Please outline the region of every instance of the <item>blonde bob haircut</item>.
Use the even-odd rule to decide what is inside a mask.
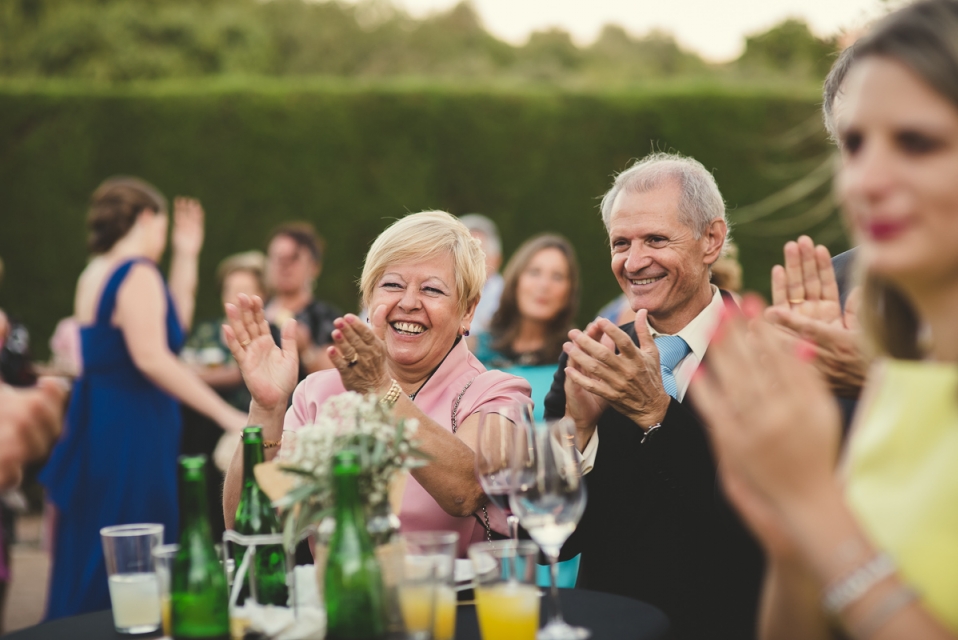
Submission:
[[[459,313],[464,314],[479,298],[486,279],[485,257],[480,244],[457,218],[443,211],[426,211],[405,216],[391,225],[379,235],[367,253],[360,282],[360,288],[364,306],[372,313],[370,303],[375,286],[390,266],[395,264],[436,260],[452,259]]]

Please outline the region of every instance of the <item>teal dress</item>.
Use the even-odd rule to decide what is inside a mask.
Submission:
[[[559,363],[543,364],[523,364],[520,358],[509,358],[508,355],[497,351],[492,348],[493,339],[490,333],[485,332],[477,335],[476,347],[473,353],[487,369],[496,369],[525,379],[531,385],[531,396],[534,403],[534,417],[538,422],[544,419],[544,399],[550,389]],[[580,554],[571,559],[558,563],[559,574],[558,583],[559,588],[571,588],[575,586],[580,559]],[[539,565],[538,570],[537,581],[541,587],[551,586],[548,566]]]
[[[94,323],[80,328],[83,372],[74,383],[62,437],[39,477],[58,512],[46,619],[50,620],[111,608],[106,570],[99,530],[105,526],[138,523],[162,523],[166,542],[175,541],[178,531],[178,513],[176,463],[180,441],[181,421],[178,401],[154,384],[134,365],[121,330],[111,324],[118,290],[133,265],[138,262],[157,268],[147,259],[125,261],[114,271],[103,289]],[[167,291],[166,329],[169,349],[175,353],[183,346],[184,334]]]

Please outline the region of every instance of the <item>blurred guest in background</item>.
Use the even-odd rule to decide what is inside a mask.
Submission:
[[[600,204],[609,239],[612,271],[637,314],[634,323],[622,330],[606,319],[595,320],[583,331],[572,330],[546,403],[546,418],[567,417],[575,422],[589,499],[578,527],[563,547],[563,559],[582,553],[579,586],[638,598],[658,606],[669,616],[676,639],[748,638],[753,637],[762,567],[760,550],[728,505],[717,482],[716,467],[700,416],[711,408],[707,403],[689,402],[685,392],[698,365],[709,357],[711,336],[731,298],[709,282],[710,268],[721,255],[728,231],[724,202],[712,174],[694,159],[656,152],[619,174]]]
[[[617,326],[620,326],[633,321],[635,317],[635,313],[631,308],[628,299],[625,294],[621,294],[615,298],[600,309],[596,316],[598,318],[605,318]]]
[[[225,321],[225,313],[219,317],[199,323],[194,330],[181,353],[181,358],[190,366],[200,379],[207,383],[230,405],[243,412],[248,412],[251,397],[242,379],[242,375],[222,337],[222,327]],[[185,454],[206,454],[215,464],[207,466],[207,483],[210,523],[214,539],[220,539],[225,528],[221,504],[223,477],[242,432],[223,432],[216,423],[196,410],[184,405],[182,409],[184,425],[181,450]],[[264,277],[266,262],[266,256],[258,251],[249,251],[227,257],[219,264],[216,274],[222,304],[237,304],[239,294],[265,297]],[[275,340],[279,345],[279,331],[271,326]]]
[[[49,452],[61,430],[64,405],[68,392],[68,386],[59,380],[41,377],[36,388],[17,389],[0,382],[0,493],[10,490],[19,484],[26,463],[42,459]],[[10,543],[14,532],[6,526],[0,526],[0,629],[3,629],[3,616],[7,586],[11,578]]]
[[[739,250],[737,245],[729,239],[721,256],[711,267],[711,282],[721,290],[729,292],[737,302],[741,300],[739,294],[743,286],[743,270],[739,258]]]
[[[168,290],[156,265],[166,248],[168,221],[166,200],[154,187],[136,178],[120,177],[107,180],[94,192],[88,217],[90,261],[78,280],[74,314],[80,325],[84,373],[76,379],[62,438],[39,476],[57,513],[47,618],[52,619],[111,607],[99,529],[104,526],[140,522],[163,523],[167,541],[173,540],[178,530],[176,463],[180,445],[180,400],[204,413],[226,429],[242,429],[247,417],[223,401],[176,357],[193,312],[197,262],[203,239],[203,211],[197,201],[181,198],[175,202],[170,286]]]
[[[525,378],[531,385],[536,417],[542,419],[544,398],[551,385],[568,332],[572,327],[578,309],[579,293],[579,270],[573,246],[562,236],[546,234],[532,238],[519,247],[506,266],[504,273],[504,286],[499,307],[494,316],[489,331],[478,334],[473,352],[486,368],[501,370]]]
[[[310,373],[333,367],[325,352],[325,348],[332,343],[333,321],[342,314],[336,307],[314,298],[315,283],[322,270],[324,243],[311,224],[304,222],[290,222],[279,227],[270,235],[267,254],[267,285],[271,297],[265,309],[267,320],[275,326],[282,327],[289,318],[296,318],[298,327],[297,342],[300,359],[300,380]]]
[[[503,276],[498,272],[502,262],[502,248],[500,235],[497,225],[489,218],[480,214],[468,214],[458,218],[479,242],[485,256],[486,274],[486,280],[482,290],[481,298],[476,310],[473,325],[476,333],[488,330],[493,316],[498,308],[504,285]]]
[[[376,395],[399,416],[418,419],[420,449],[431,457],[430,464],[414,470],[398,490],[402,493],[401,524],[403,531],[446,530],[459,532],[459,556],[463,557],[470,543],[485,540],[492,530],[507,531],[503,514],[486,506],[488,499],[477,481],[473,454],[481,410],[529,400],[529,385],[523,379],[485,368],[468,350],[462,336],[468,334],[485,277],[484,259],[479,244],[456,218],[444,212],[424,212],[406,216],[386,229],[373,244],[366,257],[360,284],[365,306],[372,311],[369,324],[351,314],[336,320],[328,355],[336,369],[313,374],[298,385],[293,323],[283,326],[281,349],[274,344],[259,299],[240,296],[240,307],[226,306],[230,324],[224,332],[252,395],[250,422],[262,426],[266,441],[280,441],[284,429],[294,431],[314,421],[325,400],[347,391]],[[238,446],[227,475],[223,498],[227,524],[232,524],[241,488],[243,454]],[[277,448],[267,448],[266,458],[273,458]],[[292,405],[287,412],[289,394],[293,394]]]
[[[80,327],[73,315],[60,320],[57,324],[50,340],[51,360],[48,373],[54,375],[60,375],[72,378],[78,376],[82,369],[82,359],[80,339]]]
[[[750,336],[744,319],[729,318],[714,345],[707,371],[692,387],[695,400],[714,409],[707,415],[724,482],[737,507],[762,542],[769,558],[762,623],[763,638],[836,638],[838,621],[852,638],[881,640],[958,638],[958,465],[958,333],[955,329],[958,297],[958,1],[923,0],[889,15],[856,45],[856,60],[848,76],[838,129],[845,157],[837,182],[846,217],[859,245],[857,260],[864,275],[859,320],[880,358],[870,375],[837,479],[835,473],[840,427],[839,412],[819,374],[770,326],[755,322]],[[749,317],[761,313],[759,302],[747,307]]]

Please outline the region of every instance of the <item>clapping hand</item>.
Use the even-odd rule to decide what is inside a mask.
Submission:
[[[357,315],[349,314],[334,321],[335,329],[332,333],[334,345],[328,348],[327,352],[332,362],[340,372],[341,378],[346,389],[364,394],[383,392],[390,384],[391,379],[387,371],[385,338],[387,309],[385,305],[379,305],[370,316],[371,326],[367,326]]]
[[[658,350],[648,330],[646,310],[639,310],[634,322],[640,345],[635,345],[629,336],[607,319],[599,318],[590,325],[586,332],[571,331],[572,342],[565,345],[564,349],[569,357],[570,366],[566,370],[567,379],[610,405],[644,429],[663,420],[671,401],[662,384]],[[592,412],[604,405],[598,403],[593,405]],[[600,335],[608,337],[604,342],[595,338]]]
[[[296,320],[289,319],[282,328],[281,348],[276,346],[263,312],[263,301],[258,297],[239,294],[237,305],[227,304],[226,311],[229,324],[223,326],[224,337],[242,373],[244,381],[251,394],[253,401],[260,407],[269,411],[285,408],[289,397],[295,388],[298,378],[298,356],[296,342]]]
[[[775,266],[772,271],[772,306],[765,311],[766,320],[815,345],[815,365],[838,395],[854,397],[859,395],[869,365],[860,346],[856,313],[860,292],[854,289],[849,296],[844,313],[841,307],[836,277],[828,250],[823,245],[816,246],[808,236],[801,236],[797,242],[789,242],[784,247],[785,266]]]
[[[185,197],[177,197],[174,201],[174,208],[172,242],[172,246],[174,253],[187,256],[198,256],[204,241],[204,221],[205,215],[202,206],[198,200]]]

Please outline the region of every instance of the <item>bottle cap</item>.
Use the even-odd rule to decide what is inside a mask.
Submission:
[[[243,442],[258,442],[262,440],[262,426],[248,426],[243,429]]]

